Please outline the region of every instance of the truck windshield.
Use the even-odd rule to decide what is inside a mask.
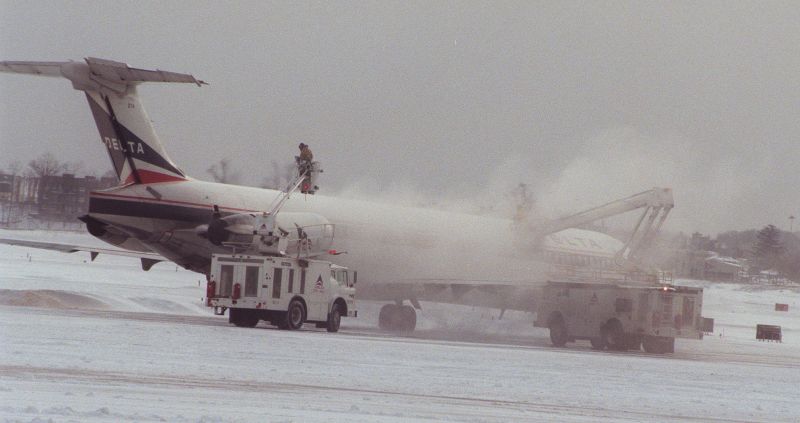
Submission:
[[[347,286],[348,280],[347,276],[347,272],[342,270],[340,270],[335,272],[335,276],[338,283],[343,286]]]

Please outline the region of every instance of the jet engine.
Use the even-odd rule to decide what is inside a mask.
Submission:
[[[233,214],[223,217],[216,208],[209,224],[200,226],[196,230],[199,236],[205,237],[213,244],[217,246],[228,246],[245,251],[256,251],[262,254],[311,256],[326,252],[332,246],[334,226],[325,218],[319,214],[300,212],[280,212],[275,215],[275,223],[271,232],[266,222],[267,216],[257,213],[245,213]]]

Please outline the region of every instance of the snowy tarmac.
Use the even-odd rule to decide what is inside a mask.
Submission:
[[[315,421],[382,422],[431,421],[501,422],[694,421],[800,421],[800,288],[762,289],[729,284],[706,284],[705,315],[716,318],[716,333],[702,341],[677,341],[675,354],[656,356],[640,353],[595,352],[582,342],[565,349],[550,348],[546,331],[532,327],[530,314],[508,312],[503,320],[497,320],[497,310],[423,303],[418,332],[406,337],[385,334],[374,328],[379,304],[361,302],[359,319],[343,319],[342,332],[335,334],[312,328],[296,332],[281,331],[261,324],[253,330],[228,326],[226,318],[213,316],[200,303],[204,287],[199,276],[164,262],[148,272],[140,271],[138,262],[127,258],[102,256],[90,263],[87,254],[68,254],[0,245],[0,420],[15,422],[120,422],[124,421],[213,422],[244,421],[299,422]],[[96,242],[88,236],[58,233],[0,231],[0,236],[85,244]],[[756,322],[782,325],[785,343],[764,343],[753,340]],[[789,303],[789,313],[774,312],[774,302]]]

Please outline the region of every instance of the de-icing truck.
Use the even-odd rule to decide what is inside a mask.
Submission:
[[[207,285],[205,305],[214,308],[215,314],[221,315],[228,311],[229,322],[240,327],[255,327],[261,319],[284,329],[299,330],[306,321],[333,332],[339,331],[341,316],[356,317],[355,292],[358,273],[316,257],[338,253],[331,249],[335,228],[324,217],[311,213],[278,213],[291,194],[299,189],[306,194],[312,194],[317,190],[316,177],[321,171],[318,162],[306,163],[298,160],[298,174],[275,200],[268,212],[235,214],[222,217],[217,208],[207,230],[208,239],[215,245],[229,248],[230,253],[213,253]]]
[[[674,338],[703,339],[705,320],[702,315],[703,288],[688,287],[643,280],[628,280],[617,283],[588,283],[564,281],[551,281],[544,287],[537,311],[535,326],[549,328],[551,341],[554,346],[563,346],[568,342],[582,339],[590,341],[593,349],[628,350],[638,350],[641,346],[648,353],[674,353]]]
[[[304,322],[309,322],[325,328],[330,332],[338,332],[342,316],[356,317],[355,294],[356,273],[327,261],[286,257],[237,254],[213,254],[210,277],[207,287],[207,306],[214,307],[216,314],[222,314],[226,309],[229,314],[229,322],[240,327],[255,327],[261,319],[281,328],[293,330],[300,329]]]

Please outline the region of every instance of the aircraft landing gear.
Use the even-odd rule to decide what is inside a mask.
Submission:
[[[381,309],[379,315],[379,327],[383,330],[394,332],[412,332],[416,326],[416,312],[413,306],[393,304],[386,304]]]

